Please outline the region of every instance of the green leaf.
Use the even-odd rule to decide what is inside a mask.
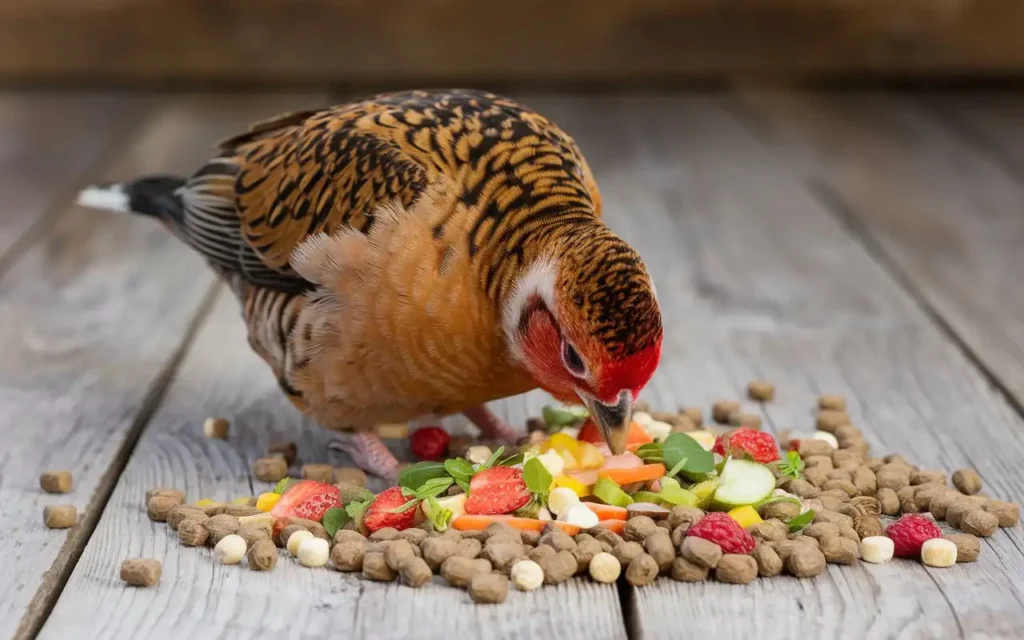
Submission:
[[[711,452],[705,450],[696,440],[684,433],[671,433],[661,445],[663,458],[665,465],[673,469],[681,464],[680,471],[685,471],[693,473],[707,473],[714,469],[714,457]]]
[[[424,461],[415,464],[402,471],[398,479],[398,485],[412,490],[416,490],[426,482],[432,479],[449,477],[449,474],[443,463],[432,461]]]
[[[344,506],[346,512],[358,526],[358,528],[362,529],[363,516],[367,508],[372,504],[372,500],[365,501],[352,502]]]
[[[793,518],[786,523],[791,533],[796,532],[811,524],[815,515],[815,511],[812,509]]]
[[[391,509],[386,510],[386,513],[390,513],[395,514],[403,513],[418,506],[421,500],[417,498],[412,498],[402,505],[398,507]]]
[[[585,407],[579,406],[555,407],[557,406],[549,405],[542,408],[542,417],[546,425],[550,427],[561,427],[570,426],[574,424],[578,421],[586,419],[589,415]]]
[[[337,531],[341,529],[354,519],[344,508],[331,508],[326,511],[322,519],[322,524],[329,536],[333,539]]]
[[[553,478],[540,460],[536,458],[529,460],[524,466],[523,471],[524,480],[527,487],[530,491],[537,495],[546,495],[549,491]]]
[[[469,483],[461,480],[456,479],[456,483],[462,488],[463,492],[468,494],[470,491],[470,487]]]
[[[689,458],[684,458],[678,462],[666,475],[667,478],[673,478],[681,472],[685,466]]]
[[[484,464],[480,465],[477,469],[477,471],[485,470],[490,468],[494,466],[497,461],[504,450],[504,446],[502,446],[492,453],[492,454]]]
[[[536,519],[542,506],[540,501],[534,496],[527,504],[515,511],[512,515],[516,517]]]
[[[795,478],[801,478],[805,465],[800,455],[797,451],[789,451],[786,456],[784,461],[780,461],[779,468],[780,472],[785,476]]]
[[[496,466],[501,466],[505,467],[512,466],[523,463],[525,458],[525,454],[521,452],[503,459],[496,463]]]
[[[429,480],[422,485],[414,493],[414,497],[421,499],[433,498],[445,492],[453,484],[454,480],[448,476],[444,478],[436,478]]]
[[[461,480],[467,482],[471,479],[474,473],[473,464],[462,458],[449,459],[444,462],[444,466],[449,475],[457,481]]]
[[[656,442],[652,442],[640,446],[634,453],[646,463],[652,463],[663,462],[663,454],[662,443]]]
[[[453,512],[440,504],[436,497],[430,497],[426,499],[428,509],[424,509],[436,531],[442,531],[446,530],[449,522],[453,516]]]
[[[276,484],[272,491],[277,494],[283,494],[287,489],[294,481],[293,478],[285,477]]]

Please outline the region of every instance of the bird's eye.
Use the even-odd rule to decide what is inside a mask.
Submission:
[[[580,355],[575,348],[566,341],[562,342],[562,358],[567,369],[574,375],[578,377],[583,377],[586,373],[586,367]]]

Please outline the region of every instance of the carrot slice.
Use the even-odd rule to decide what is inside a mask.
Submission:
[[[597,474],[601,477],[606,477],[614,481],[621,486],[638,482],[642,482],[657,479],[662,477],[666,474],[666,469],[664,465],[660,463],[655,463],[636,468],[615,468],[599,469]]]
[[[626,523],[625,519],[617,519],[613,520],[606,520],[599,522],[599,526],[606,528],[620,535],[624,534],[625,527]]]
[[[466,514],[453,519],[452,526],[459,531],[483,530],[493,523],[503,523],[517,530],[542,532],[548,523],[557,527],[569,535],[575,536],[581,529],[577,526],[558,521],[550,521],[508,516],[478,515],[470,515]]]
[[[632,421],[627,434],[627,449],[632,451],[644,444],[654,442],[639,423]],[[578,440],[595,444],[600,444],[605,442],[601,436],[598,428],[592,419],[588,418],[584,423],[577,436]]]
[[[585,505],[598,516],[600,521],[615,520],[627,520],[627,508],[593,502],[584,502]]]

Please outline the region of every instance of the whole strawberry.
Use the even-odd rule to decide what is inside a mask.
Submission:
[[[940,538],[944,535],[932,519],[920,514],[906,514],[888,526],[885,532],[886,536],[893,540],[894,546],[894,556],[901,557],[919,557],[923,543],[929,539]]]
[[[727,513],[715,512],[707,515],[689,528],[686,535],[699,537],[718,544],[726,554],[751,554],[756,544],[754,538],[746,531]]]
[[[407,504],[412,499],[403,495],[402,488],[396,486],[381,492],[368,507],[363,516],[363,524],[369,533],[388,527],[400,530],[408,529],[414,526],[418,509],[413,507],[400,512],[394,512]]]
[[[421,427],[410,435],[410,450],[417,459],[434,461],[441,460],[446,457],[451,436],[442,428],[437,426]]]
[[[767,433],[744,427],[721,435],[717,438],[712,451],[723,456],[747,457],[756,462],[764,464],[780,459],[775,439]]]
[[[477,472],[471,479],[469,494],[464,506],[465,512],[472,515],[499,515],[513,512],[529,503],[532,497],[526,486],[522,470],[518,468],[499,466]]]

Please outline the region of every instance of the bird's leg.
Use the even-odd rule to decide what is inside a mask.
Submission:
[[[491,439],[514,444],[522,435],[513,427],[499,417],[484,404],[463,410],[463,415],[475,425],[486,439]]]
[[[399,463],[374,431],[357,431],[349,433],[340,433],[328,444],[329,448],[345,452],[359,468],[373,475],[392,481],[397,480]]]

